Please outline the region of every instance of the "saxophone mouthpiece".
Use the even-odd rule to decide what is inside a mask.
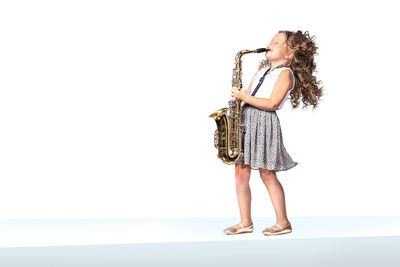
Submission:
[[[255,50],[254,49],[255,53],[260,53],[269,51],[270,49],[263,48],[260,48]]]

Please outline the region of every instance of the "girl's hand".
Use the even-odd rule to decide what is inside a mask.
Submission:
[[[242,100],[243,102],[245,95],[249,95],[250,88],[246,89],[248,90],[241,89],[243,90],[238,90],[238,88],[234,87],[232,87],[231,94],[231,96],[237,99],[238,100]]]

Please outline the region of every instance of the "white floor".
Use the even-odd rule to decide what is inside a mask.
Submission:
[[[253,218],[255,230],[252,234],[224,235],[223,229],[238,222],[238,218],[193,218],[149,219],[102,219],[0,220],[0,266],[144,266],[225,266],[239,266],[243,264],[250,266],[263,266],[267,262],[275,262],[274,266],[310,266],[322,264],[326,266],[338,266],[348,263],[351,267],[363,260],[363,266],[400,266],[400,216],[370,216],[366,217],[290,217],[293,229],[293,233],[276,236],[264,236],[261,232],[264,228],[275,224],[274,218]],[[336,255],[333,263],[326,262],[332,255]]]
[[[289,234],[270,237],[265,236],[261,233],[264,228],[271,226],[275,223],[274,218],[253,218],[254,232],[250,234],[232,235],[228,236],[223,233],[224,228],[239,222],[238,218],[176,218],[166,219],[60,219],[38,220],[0,220],[0,247],[22,247],[82,245],[118,244],[155,243],[217,241],[246,240],[263,240],[271,238],[278,239],[293,239],[339,237],[399,236],[400,236],[400,216],[368,216],[364,217],[299,217],[290,218],[292,224],[293,232]]]

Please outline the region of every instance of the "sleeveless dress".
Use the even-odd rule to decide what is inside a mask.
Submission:
[[[242,125],[242,143],[243,152],[242,157],[235,163],[249,165],[253,169],[258,169],[260,168],[269,170],[282,171],[290,169],[296,166],[298,162],[293,161],[291,157],[288,153],[284,145],[282,132],[279,119],[276,111],[268,111],[260,109],[249,104],[243,106],[241,115]],[[294,87],[294,76],[292,70],[287,67],[275,68],[266,75],[264,81],[254,97],[269,98],[272,92],[275,83],[281,71],[288,68],[291,71],[293,80],[293,86],[288,92],[278,109],[281,109],[288,95]],[[259,70],[254,78],[251,90],[249,94],[253,92],[257,84],[257,80],[264,74],[268,67]]]

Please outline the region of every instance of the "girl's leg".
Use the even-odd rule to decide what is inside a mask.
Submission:
[[[286,210],[284,190],[281,184],[278,180],[275,170],[268,170],[260,168],[259,170],[261,178],[267,189],[269,193],[276,215],[277,219],[276,223],[280,224],[284,228],[289,225],[289,221],[287,217]],[[277,226],[273,226],[272,228],[277,230],[281,229]]]
[[[251,193],[250,189],[249,182],[251,171],[250,165],[239,164],[235,164],[236,191],[239,205],[241,220],[242,226],[246,227],[252,224],[251,213]],[[241,227],[237,223],[234,227],[237,229]]]

